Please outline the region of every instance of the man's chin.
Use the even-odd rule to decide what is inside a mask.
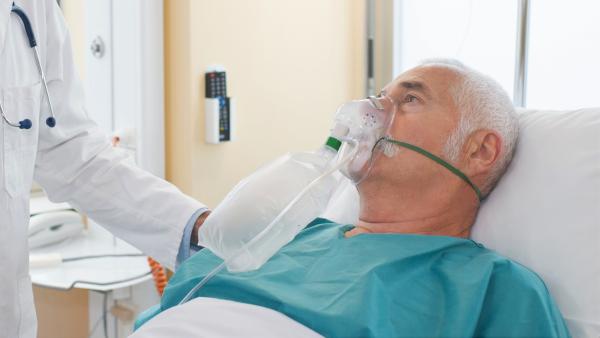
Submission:
[[[372,175],[370,174],[367,176],[361,181],[356,185],[358,191],[361,192],[371,191],[380,189],[387,184],[387,181],[383,179],[384,178],[379,175]]]

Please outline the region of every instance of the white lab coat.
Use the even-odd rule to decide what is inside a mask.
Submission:
[[[74,68],[70,40],[64,20],[55,0],[16,0],[17,4],[26,11],[36,35],[42,65],[45,69],[58,125],[52,129],[45,126],[45,119],[49,116],[46,98],[41,87],[39,74],[21,22],[15,14],[9,14],[13,0],[0,0],[0,100],[9,119],[19,121],[29,117],[34,127],[26,131],[12,127],[3,122],[0,126],[0,337],[21,337],[32,338],[36,336],[36,318],[28,269],[28,255],[27,238],[29,214],[29,192],[34,178],[46,191],[52,201],[67,201],[123,239],[129,242],[169,267],[173,267],[181,240],[184,226],[194,212],[204,206],[183,195],[173,186],[129,164],[123,154],[111,148],[108,138],[86,114],[82,86]]]

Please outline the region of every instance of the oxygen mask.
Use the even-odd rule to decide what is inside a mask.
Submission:
[[[341,140],[349,139],[355,142],[345,142],[340,151],[342,158],[351,152],[355,152],[353,158],[340,171],[357,185],[367,176],[371,168],[373,149],[379,140],[384,137],[393,121],[396,110],[396,106],[391,98],[385,95],[381,95],[377,97],[371,96],[366,99],[351,101],[339,107],[336,114],[334,127],[331,136]]]
[[[367,177],[378,157],[382,155],[389,158],[396,156],[402,148],[416,152],[439,164],[461,179],[473,189],[479,200],[483,200],[483,195],[477,186],[460,170],[442,158],[418,146],[394,138],[389,134],[398,106],[393,99],[383,94],[376,97],[371,96],[366,99],[348,102],[340,107],[336,114],[335,123],[330,137],[344,142],[339,154],[344,157],[348,154],[352,154],[349,162],[341,167],[340,171],[357,185]]]

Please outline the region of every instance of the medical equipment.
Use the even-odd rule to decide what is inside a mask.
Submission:
[[[165,270],[160,263],[156,261],[150,257],[147,257],[148,262],[158,294],[162,296],[164,289],[167,285],[168,281],[167,275]]]
[[[40,61],[39,53],[38,53],[36,37],[33,31],[32,26],[28,17],[22,8],[18,7],[13,1],[11,12],[17,15],[22,21],[30,46],[33,50],[36,63],[47,98],[51,116],[46,119],[47,126],[51,128],[55,127],[56,121],[51,99],[48,89],[47,83],[44,71]],[[33,125],[31,119],[25,119],[16,123],[9,120],[4,110],[1,101],[0,104],[0,114],[7,124],[13,127],[21,129],[30,129]]]
[[[337,182],[330,174],[338,169],[342,164],[334,164],[338,149],[326,144],[319,151],[284,155],[270,163],[240,182],[211,213],[200,228],[198,236],[200,245],[209,249],[224,260],[229,270],[238,272],[257,269],[280,248],[287,243],[309,222],[317,216],[325,206]]]
[[[461,171],[446,161],[424,149],[406,142],[393,139],[388,133],[396,112],[396,104],[394,100],[384,94],[377,97],[370,97],[366,100],[352,101],[340,107],[336,116],[336,123],[345,126],[349,129],[347,137],[358,141],[357,155],[343,168],[342,173],[357,185],[366,178],[379,154],[382,153],[388,157],[392,157],[396,155],[399,146],[416,152],[430,159],[444,167],[467,183],[475,192],[480,202],[483,197],[478,187]]]
[[[373,147],[377,141],[387,130],[393,118],[393,101],[385,96],[380,96],[352,102],[343,105],[338,109],[330,137],[325,145],[317,152],[286,155],[272,162],[238,184],[209,216],[199,231],[199,245],[208,248],[227,262],[227,266],[230,271],[246,271],[258,268],[281,247],[287,243],[307,224],[319,214],[326,205],[337,182],[330,174],[340,169],[358,181],[368,170],[366,166]],[[343,147],[343,153],[338,164],[332,165],[333,161],[342,145],[342,140],[346,141]],[[273,226],[273,232],[266,231]],[[248,247],[250,243],[255,247]]]
[[[239,183],[226,197],[208,217],[199,231],[199,245],[207,247],[224,261],[214,269],[203,279],[181,300],[180,304],[187,302],[195,293],[220,271],[227,266],[230,271],[239,272],[255,270],[259,268],[282,247],[288,243],[313,219],[323,211],[337,183],[332,174],[337,171],[356,155],[356,151],[351,152],[347,157],[333,164],[341,144],[339,140],[332,136],[318,152],[293,154],[284,156],[271,163]],[[227,232],[227,225],[233,225],[244,232]]]
[[[81,215],[75,211],[71,210],[61,210],[42,213],[31,216],[29,227],[28,238],[29,248],[33,249],[60,242],[64,240],[80,234],[84,228],[83,220]]]
[[[398,148],[400,147],[414,151],[430,159],[439,164],[461,179],[471,187],[475,193],[479,201],[483,201],[484,197],[479,188],[460,170],[443,159],[417,146],[391,138],[389,135],[380,139],[375,146],[374,149],[379,149],[381,153],[388,157],[394,157],[398,152]]]
[[[336,122],[349,128],[347,137],[358,140],[357,154],[349,164],[343,168],[342,173],[357,185],[365,179],[369,173],[373,164],[381,152],[388,157],[394,157],[398,152],[398,147],[402,147],[416,152],[428,158],[441,165],[467,183],[474,191],[481,202],[483,197],[478,187],[460,170],[443,159],[417,146],[394,139],[389,135],[389,129],[394,120],[396,103],[392,99],[384,94],[377,97],[370,97],[366,100],[352,101],[340,107],[336,116]]]
[[[370,97],[366,100],[352,101],[340,107],[336,116],[336,123],[346,126],[349,130],[347,137],[358,141],[357,155],[343,168],[342,173],[357,185],[366,178],[379,154],[382,153],[388,157],[396,156],[398,147],[409,149],[423,155],[441,165],[466,182],[475,192],[480,202],[483,197],[478,187],[461,171],[443,159],[417,146],[394,139],[389,135],[389,130],[395,116],[397,103],[386,95],[380,95],[376,97]]]
[[[367,176],[370,171],[373,161],[372,153],[375,144],[385,135],[393,121],[395,113],[396,105],[392,99],[384,95],[376,97],[371,96],[367,99],[352,101],[345,104],[338,108],[335,119],[336,126],[348,129],[347,137],[356,141],[357,143],[356,155],[341,171],[344,175],[352,180],[357,185]],[[348,150],[352,150],[352,145],[347,144],[341,149],[342,157]]]
[[[227,96],[226,73],[222,67],[218,66],[213,66],[205,74],[205,139],[207,143],[216,144],[234,140],[235,103],[233,98]]]
[[[370,168],[369,161],[374,145],[388,129],[393,118],[395,107],[394,101],[385,95],[351,102],[341,106],[336,113],[335,122],[327,142],[318,152],[287,155],[266,166],[241,182],[233,189],[205,221],[199,232],[199,245],[207,248],[223,259],[223,263],[218,266],[192,289],[180,303],[185,303],[199,289],[227,265],[229,271],[239,272],[258,269],[283,246],[291,241],[308,223],[319,215],[325,208],[337,183],[332,174],[340,169],[357,183],[366,176]],[[332,164],[343,142],[345,142],[343,154],[337,164]]]

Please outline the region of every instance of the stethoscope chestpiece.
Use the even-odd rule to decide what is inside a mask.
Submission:
[[[54,117],[49,117],[46,119],[46,123],[48,127],[53,128],[56,126],[56,121]]]
[[[21,121],[19,121],[19,129],[26,129],[26,130],[31,128],[32,127],[32,123],[30,119],[25,119]]]

